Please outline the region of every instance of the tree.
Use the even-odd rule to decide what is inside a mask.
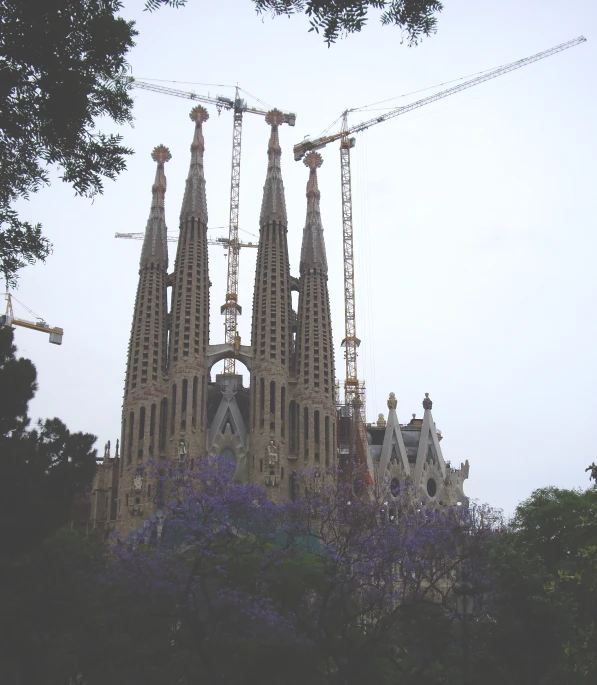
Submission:
[[[27,550],[68,522],[76,493],[91,482],[95,469],[96,452],[93,447],[96,437],[82,432],[73,433],[57,418],[40,421],[35,429],[29,429],[30,420],[27,415],[28,404],[37,389],[35,366],[28,360],[16,357],[12,329],[4,326],[0,331],[0,465],[3,481],[7,484],[0,499],[0,538],[3,542],[0,552],[0,556],[10,556]]]
[[[49,169],[56,167],[60,170],[62,180],[72,185],[76,194],[89,197],[102,192],[104,178],[114,179],[125,167],[125,157],[133,152],[122,145],[122,135],[102,133],[96,130],[96,120],[102,116],[120,125],[132,120],[132,99],[129,94],[130,78],[126,76],[126,55],[134,44],[134,24],[116,16],[122,5],[121,0],[0,0],[0,18],[2,26],[0,37],[0,270],[9,285],[14,285],[17,271],[26,264],[45,259],[51,250],[48,240],[42,236],[40,223],[33,225],[20,219],[14,205],[16,200],[28,197],[50,181]]]
[[[594,618],[597,607],[594,578],[597,543],[597,490],[575,491],[550,487],[538,490],[518,506],[509,527],[492,541],[491,564],[495,571],[491,614],[479,629],[479,641],[487,647],[480,656],[480,669],[487,685],[521,685],[530,682],[540,685],[572,685],[586,682],[586,675],[595,665],[595,641]]]
[[[156,464],[143,472],[142,478],[155,485],[162,517],[148,521],[141,531],[113,546],[115,583],[128,583],[128,594],[172,628],[171,651],[178,666],[164,682],[247,683],[258,673],[261,682],[351,685],[372,677],[382,683],[433,683],[439,669],[444,680],[455,667],[452,623],[454,616],[454,586],[465,568],[482,595],[485,570],[478,551],[491,531],[476,524],[464,508],[439,510],[422,505],[408,487],[392,505],[400,512],[397,522],[388,519],[388,501],[385,493],[359,498],[337,474],[312,469],[301,472],[297,482],[301,498],[282,504],[273,503],[259,486],[232,484],[233,467],[214,459]],[[430,653],[429,630],[437,639]],[[281,674],[278,664],[287,663]]]
[[[381,11],[380,20],[382,24],[396,26],[402,30],[403,38],[410,47],[416,45],[424,38],[437,31],[437,15],[443,10],[443,3],[439,0],[252,0],[258,13],[276,16],[304,13],[310,18],[310,31],[322,32],[325,41],[329,46],[339,38],[352,33],[360,32],[367,22],[370,10]],[[146,0],[146,9],[155,10],[164,5],[179,7],[186,5],[187,0]]]

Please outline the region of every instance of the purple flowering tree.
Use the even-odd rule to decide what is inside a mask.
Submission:
[[[472,516],[470,508],[438,509],[423,505],[410,487],[391,495],[385,488],[371,489],[359,496],[335,473],[309,469],[297,473],[297,499],[283,504],[273,504],[259,486],[233,484],[231,465],[217,460],[200,459],[151,466],[158,482],[163,515],[150,522],[142,532],[114,543],[113,582],[129,587],[137,601],[145,602],[150,612],[165,619],[170,627],[168,648],[176,665],[172,682],[243,683],[257,677],[262,683],[330,683],[350,685],[375,676],[379,682],[420,682],[408,679],[429,670],[440,655],[440,643],[430,659],[423,644],[430,639],[425,626],[444,636],[454,618],[454,588],[465,572],[482,597],[486,572],[481,551],[492,530],[487,514]]]

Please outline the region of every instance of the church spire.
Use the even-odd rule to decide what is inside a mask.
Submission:
[[[307,199],[307,213],[303,236],[300,265],[300,274],[315,268],[327,277],[327,263],[320,211],[320,192],[318,187],[317,170],[322,165],[323,160],[320,154],[316,152],[310,152],[305,156],[304,163],[310,170],[306,193]]]
[[[283,114],[275,108],[266,115],[266,122],[272,127],[268,147],[268,167],[264,189],[260,219],[261,223],[269,221],[279,221],[286,222],[287,218],[286,212],[284,188],[281,173],[281,150],[278,133],[279,126],[282,122]]]
[[[191,148],[191,160],[180,217],[181,222],[190,217],[198,219],[207,224],[208,219],[205,186],[203,157],[205,146],[202,125],[209,117],[207,110],[200,105],[192,109],[189,116],[195,123],[195,130]]]
[[[208,113],[202,106],[195,106],[189,115],[195,125],[191,149],[191,157],[188,177],[180,215],[180,227],[175,265],[171,279],[172,286],[171,323],[169,340],[168,373],[170,384],[169,401],[169,440],[176,444],[183,440],[188,453],[194,456],[205,454],[205,425],[204,421],[209,373],[206,367],[206,357],[209,340],[209,286],[207,232],[207,209],[203,157],[205,145],[202,125],[208,118]]]
[[[322,164],[321,154],[312,151],[303,160],[310,171],[307,186],[307,212],[301,252],[297,327],[296,340],[297,402],[303,407],[300,428],[303,460],[313,458],[315,464],[322,463],[329,467],[335,458],[335,427],[336,413],[334,393],[335,381],[334,356],[329,298],[327,283],[327,264],[320,211],[320,194],[317,181],[317,170]]]
[[[159,264],[166,269],[168,263],[167,244],[167,231],[165,222],[164,199],[167,185],[164,170],[164,164],[172,158],[169,149],[163,145],[159,145],[152,152],[152,158],[157,164],[155,179],[152,188],[152,201],[149,219],[146,228],[140,263],[140,267],[150,264]]]

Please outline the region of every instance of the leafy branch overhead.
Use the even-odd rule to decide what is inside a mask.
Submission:
[[[2,5],[2,31],[0,39],[0,269],[10,285],[14,283],[17,270],[27,263],[46,258],[50,250],[49,242],[41,235],[41,226],[29,224],[21,219],[13,206],[16,201],[27,198],[49,182],[51,167],[58,167],[62,181],[70,184],[78,195],[90,197],[103,191],[103,178],[115,179],[125,167],[125,157],[133,152],[123,145],[121,134],[104,134],[96,129],[97,118],[106,117],[116,124],[131,122],[133,101],[129,94],[131,78],[126,75],[126,55],[134,44],[134,24],[116,16],[123,4],[118,0],[3,0]]]
[[[409,46],[417,45],[424,38],[429,36],[437,31],[437,15],[443,10],[443,3],[439,0],[252,0],[259,14],[269,14],[273,16],[304,14],[308,15],[311,26],[310,30],[323,35],[325,41],[329,46],[341,37],[361,31],[367,22],[371,11],[378,11],[380,22],[384,25],[397,26],[403,31],[403,38]],[[172,7],[181,7],[187,5],[187,0],[146,0],[146,10],[153,11],[164,5]]]

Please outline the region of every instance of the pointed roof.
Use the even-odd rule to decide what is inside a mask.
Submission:
[[[402,434],[397,414],[397,401],[393,391],[389,396],[387,403],[389,411],[377,475],[380,482],[385,478],[391,462],[394,458],[401,467],[406,476],[410,475],[410,468]]]
[[[324,163],[320,154],[316,152],[311,152],[305,155],[304,164],[310,169],[310,173],[306,191],[307,201],[307,212],[301,251],[300,274],[312,269],[317,269],[327,276],[327,262],[320,211],[320,192],[318,187],[317,170]]]
[[[260,223],[266,223],[270,221],[287,221],[284,188],[282,180],[280,163],[281,157],[281,150],[279,142],[278,131],[279,126],[282,122],[283,114],[275,108],[266,115],[266,123],[272,127],[268,147],[268,166],[263,196],[260,219]]]
[[[152,188],[152,201],[149,219],[146,228],[140,263],[141,266],[152,263],[160,263],[166,268],[168,263],[167,240],[167,231],[165,222],[164,199],[167,185],[164,170],[164,164],[172,158],[169,149],[163,145],[159,145],[152,152],[152,158],[157,164],[155,179]]]
[[[415,483],[420,483],[423,472],[424,465],[430,452],[432,456],[436,458],[442,477],[446,477],[446,468],[437,433],[437,429],[431,413],[433,403],[429,397],[429,393],[425,393],[425,398],[423,402],[424,413],[417,453],[415,469]]]
[[[200,106],[195,106],[188,115],[195,123],[194,137],[191,146],[191,159],[181,211],[180,218],[181,222],[190,217],[196,218],[207,224],[208,219],[205,186],[203,155],[205,147],[202,125],[209,117],[207,110]]]

